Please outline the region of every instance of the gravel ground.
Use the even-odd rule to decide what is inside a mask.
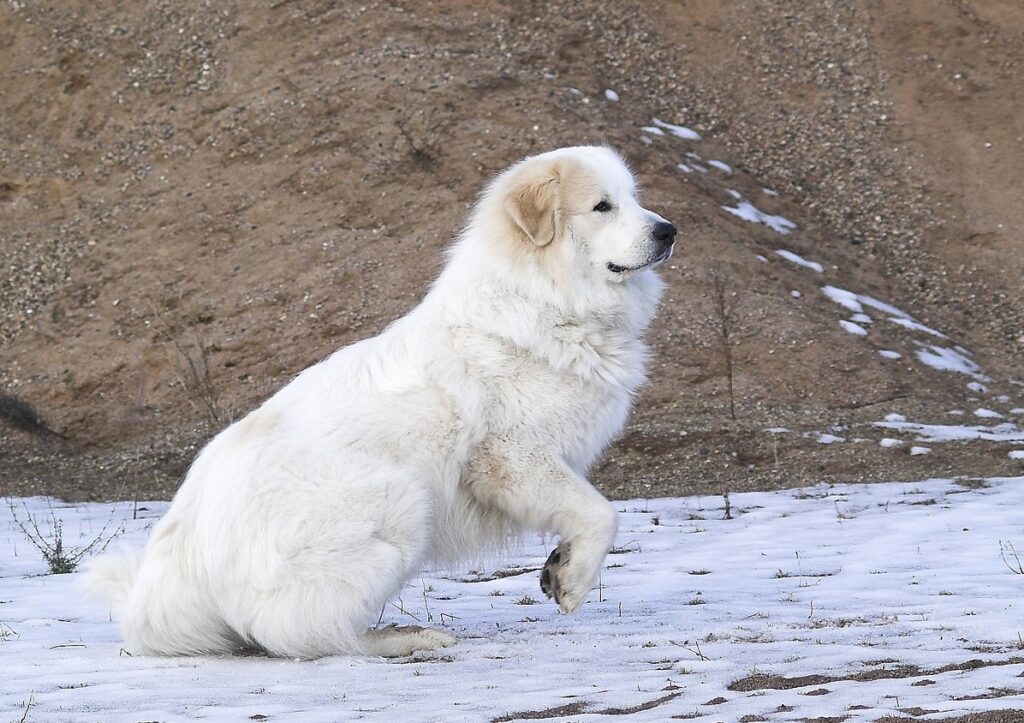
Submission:
[[[651,336],[655,362],[632,424],[594,476],[606,492],[623,497],[779,487],[821,479],[910,479],[935,474],[1009,475],[1020,468],[1001,447],[976,443],[945,445],[924,458],[881,449],[870,423],[893,411],[924,422],[1005,394],[1004,413],[1016,404],[1022,388],[1009,384],[1024,348],[1024,254],[1020,254],[1022,99],[1024,13],[967,0],[900,4],[747,0],[736,3],[548,3],[523,6],[367,3],[354,10],[315,0],[267,5],[156,2],[127,6],[105,0],[48,6],[8,3],[0,9],[0,210],[4,273],[0,280],[0,393],[25,401],[59,438],[8,418],[0,427],[0,494],[49,493],[73,499],[168,495],[203,440],[326,353],[376,331],[414,304],[440,264],[440,254],[485,178],[526,153],[568,143],[611,142],[627,154],[646,188],[647,200],[683,228],[684,251],[665,273],[671,291]],[[868,347],[845,332],[818,292],[819,280],[773,256],[782,245],[825,264],[825,283],[875,294],[966,345],[994,379],[975,402],[959,376],[879,360],[875,347],[915,350],[908,337],[873,327]],[[725,277],[736,313],[737,419],[730,419],[708,280],[711,270]],[[799,224],[786,238],[722,213],[728,188]],[[641,134],[653,117],[684,123],[704,136],[700,143]],[[723,161],[735,172],[683,175],[675,166],[688,152]],[[863,443],[819,445],[813,437],[836,424],[854,430]],[[767,435],[766,427],[787,427],[791,434]]]

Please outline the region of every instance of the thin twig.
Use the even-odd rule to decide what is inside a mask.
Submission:
[[[1000,541],[1000,550],[1001,558],[1006,566],[1014,573],[1024,575],[1024,565],[1016,552],[1013,543]],[[1007,551],[1013,557],[1014,565],[1007,559]]]
[[[733,348],[735,344],[734,337],[735,327],[734,302],[730,297],[726,282],[720,273],[715,272],[711,274],[713,308],[727,385],[730,419],[736,420],[734,380],[735,376]]]
[[[27,719],[29,711],[32,706],[34,702],[34,691],[30,692],[30,696],[25,705],[23,713],[18,723],[24,723]]]
[[[404,604],[401,599],[398,600],[402,605],[397,605],[389,600],[388,604],[393,606],[401,613],[410,617],[419,622],[420,620],[417,616],[410,612],[404,609]]]
[[[693,649],[687,645],[679,643],[675,641],[669,640],[668,642],[679,647],[681,647],[695,655],[702,661],[710,661],[710,658],[705,655],[701,650],[698,642],[695,641]]]
[[[421,576],[421,586],[425,610],[426,610],[427,622],[433,622],[432,614],[429,608],[428,598],[427,593],[426,586]]]

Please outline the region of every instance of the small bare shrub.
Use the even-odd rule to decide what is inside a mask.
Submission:
[[[183,387],[191,393],[192,403],[203,411],[214,426],[221,426],[228,421],[228,415],[220,402],[216,388],[211,378],[208,353],[208,348],[198,330],[193,328],[191,344],[184,343],[177,337],[170,340],[177,357],[175,366]]]
[[[74,572],[83,558],[90,553],[102,553],[111,541],[124,532],[126,519],[122,519],[120,523],[108,533],[114,520],[115,507],[97,535],[84,545],[70,546],[65,543],[63,532],[63,521],[56,516],[49,499],[47,499],[50,534],[44,534],[35,518],[28,510],[27,506],[23,503],[25,516],[24,520],[19,516],[13,499],[7,498],[8,505],[12,518],[24,537],[38,550],[47,564],[51,574],[64,574]]]
[[[431,170],[437,165],[441,157],[447,131],[451,124],[450,118],[441,116],[439,111],[435,109],[425,111],[421,109],[401,113],[394,118],[394,123],[406,148],[408,159],[414,167],[420,170]]]
[[[713,319],[723,366],[723,372],[726,378],[730,418],[735,421],[736,417],[734,384],[735,374],[734,348],[736,343],[735,334],[736,330],[735,309],[735,292],[730,292],[726,281],[720,273],[714,271],[711,275]]]
[[[165,319],[161,313],[153,309],[153,315],[161,328],[168,350],[168,357],[182,387],[188,393],[190,404],[202,411],[214,427],[220,427],[230,421],[230,414],[221,402],[210,372],[209,355],[210,347],[205,342],[197,326],[193,325],[189,328],[189,334],[177,333]]]

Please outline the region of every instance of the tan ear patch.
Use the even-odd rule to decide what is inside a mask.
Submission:
[[[535,175],[515,185],[506,196],[504,203],[505,209],[518,228],[537,246],[544,246],[552,242],[558,234],[559,178],[555,169],[549,169],[548,173],[541,175]]]

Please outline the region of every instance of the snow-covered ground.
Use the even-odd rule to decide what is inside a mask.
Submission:
[[[790,721],[831,715],[867,722],[902,709],[929,718],[996,709],[1024,709],[1024,575],[1013,546],[1024,556],[1024,478],[835,486],[730,496],[731,519],[725,519],[722,496],[625,502],[618,548],[607,560],[601,586],[576,617],[561,616],[538,590],[538,571],[552,543],[531,538],[505,562],[443,573],[425,573],[385,610],[382,623],[445,625],[462,638],[455,648],[399,661],[340,657],[311,662],[260,658],[140,658],[122,651],[118,631],[103,607],[80,596],[77,575],[45,575],[44,564],[5,511],[0,537],[0,719],[35,721],[93,720],[311,720],[462,721],[511,720],[543,711],[552,720],[618,719],[659,721],[699,714],[713,721]],[[109,505],[53,503],[67,542],[92,539],[111,516]],[[166,503],[143,504],[134,520],[130,503],[114,510],[115,523],[127,516],[127,533],[114,544],[139,543]],[[13,501],[22,520],[30,510],[45,533],[49,513],[44,499]]]

